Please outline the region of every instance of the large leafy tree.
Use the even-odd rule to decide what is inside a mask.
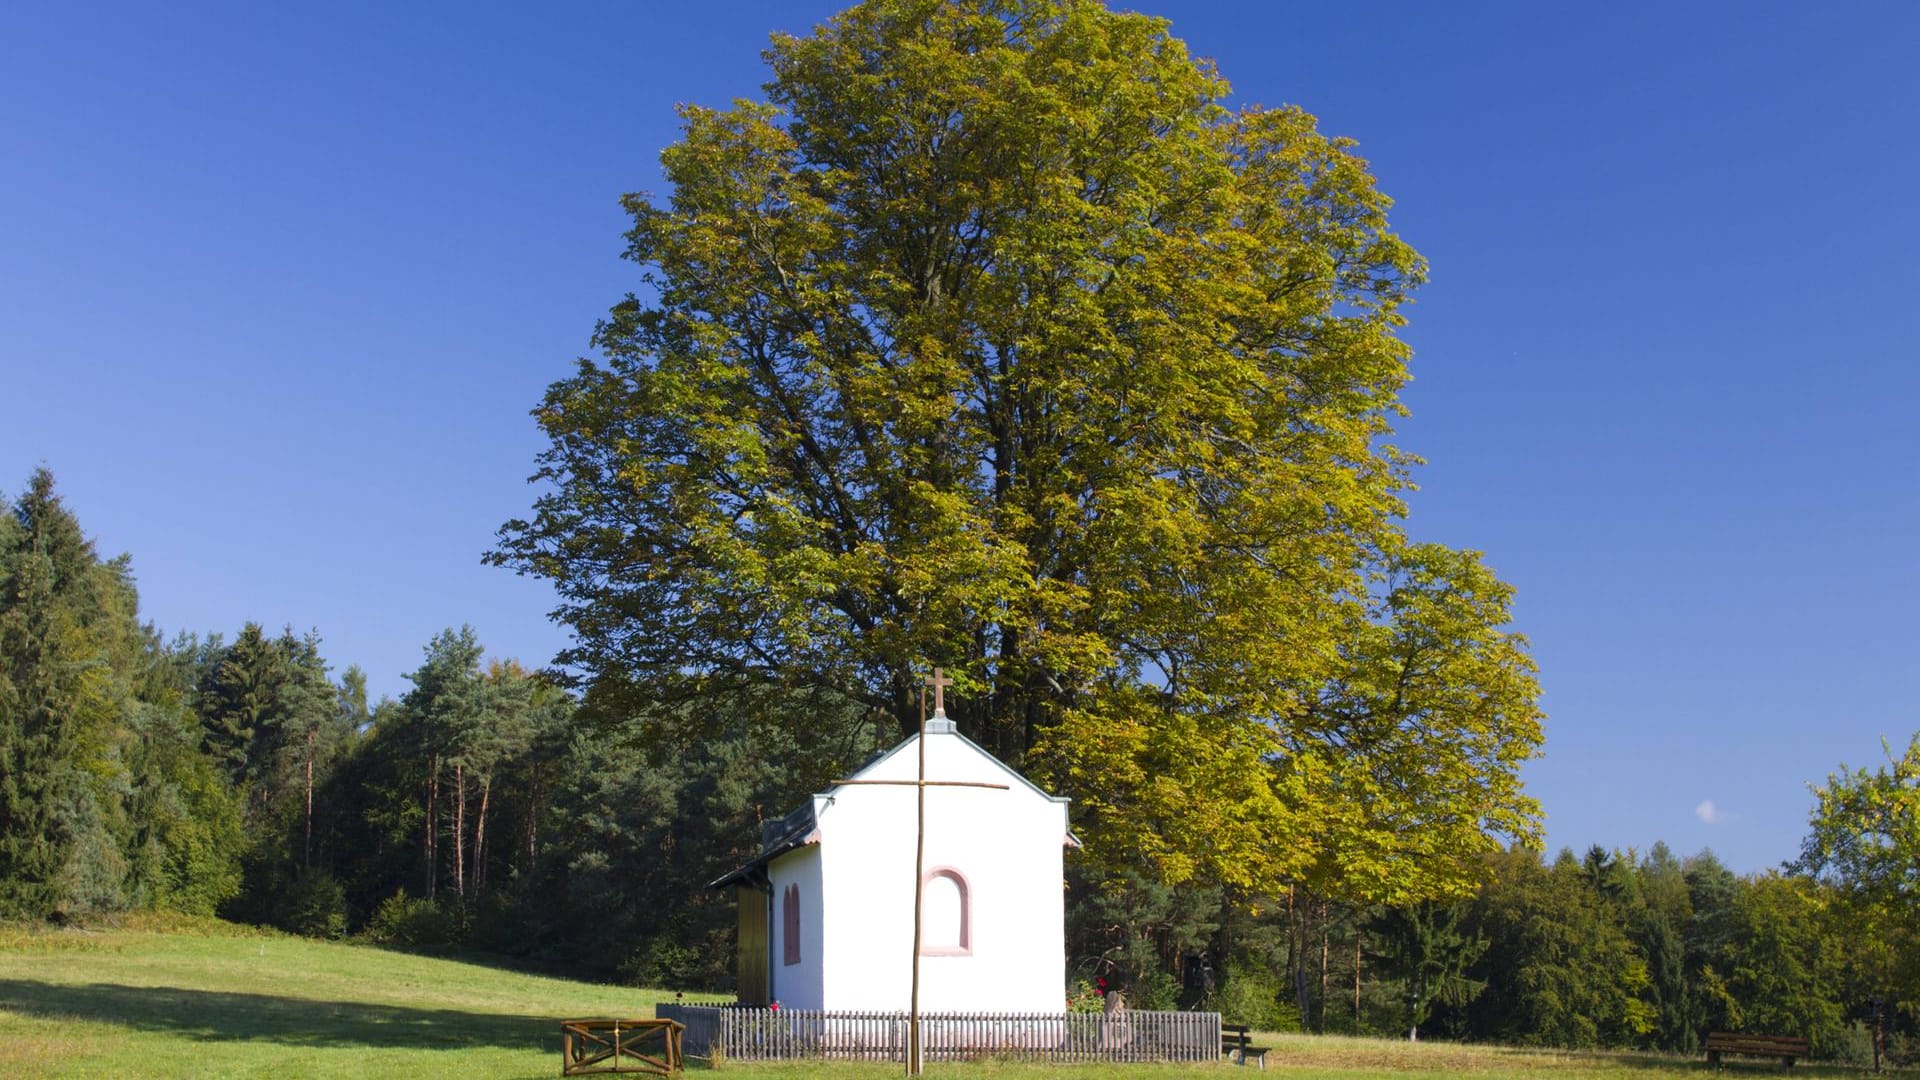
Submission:
[[[1920,894],[1920,735],[1916,735],[1902,753],[1887,750],[1887,764],[1875,769],[1843,769],[1814,791],[1817,803],[1798,865],[1804,870],[1843,885],[1865,897],[1887,905],[1913,909]]]
[[[1902,751],[1886,748],[1887,763],[1874,769],[1844,767],[1815,790],[1816,803],[1797,869],[1836,887],[1861,938],[1853,966],[1861,997],[1892,995],[1911,1001],[1920,993],[1920,927],[1920,734],[1916,734]]]
[[[670,197],[628,196],[630,255],[645,281],[597,331],[598,356],[552,387],[536,415],[552,440],[538,475],[551,486],[530,519],[506,525],[495,561],[555,580],[577,643],[561,658],[591,675],[588,704],[602,715],[634,715],[655,698],[771,683],[842,693],[908,727],[921,664],[944,664],[960,681],[954,716],[969,735],[1079,800],[1092,855],[1106,863],[1144,862],[1169,882],[1199,876],[1249,891],[1312,875],[1387,899],[1462,888],[1471,854],[1533,830],[1536,811],[1513,776],[1540,739],[1531,666],[1505,623],[1509,591],[1469,555],[1408,544],[1398,524],[1409,459],[1384,443],[1407,373],[1400,310],[1425,265],[1388,227],[1387,202],[1349,141],[1323,135],[1300,109],[1225,108],[1226,83],[1156,20],[1074,0],[872,0],[805,37],[775,37],[766,102],[683,110],[684,137],[663,155]]]

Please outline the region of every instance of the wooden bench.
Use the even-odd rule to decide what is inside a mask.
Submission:
[[[1250,1027],[1246,1025],[1234,1025],[1222,1024],[1221,1053],[1243,1065],[1251,1058],[1255,1061],[1260,1069],[1264,1070],[1264,1058],[1271,1048],[1252,1045],[1250,1037]]]
[[[1714,1032],[1707,1037],[1705,1048],[1709,1064],[1720,1069],[1722,1055],[1733,1054],[1748,1056],[1778,1058],[1785,1069],[1791,1069],[1796,1059],[1808,1056],[1809,1044],[1806,1038]]]

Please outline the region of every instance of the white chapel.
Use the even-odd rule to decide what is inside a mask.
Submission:
[[[714,882],[714,888],[734,888],[738,904],[738,995],[743,1004],[778,1002],[783,1009],[902,1011],[908,1008],[912,975],[919,736],[915,734],[763,830],[762,848],[751,861]],[[1065,994],[1063,849],[1078,845],[1068,829],[1067,798],[1049,795],[958,732],[940,707],[925,725],[925,833],[920,968],[922,1011],[1060,1012]]]

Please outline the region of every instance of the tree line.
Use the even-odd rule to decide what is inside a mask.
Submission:
[[[1236,902],[1221,890],[1165,890],[1143,882],[1075,898],[1069,919],[1081,977],[1128,987],[1132,1004],[1211,1006],[1237,1022],[1273,1029],[1571,1048],[1633,1049],[1692,1054],[1713,1030],[1805,1036],[1818,1058],[1872,1064],[1876,1028],[1884,1035],[1887,1061],[1914,1061],[1920,923],[1909,904],[1886,907],[1859,880],[1816,873],[1806,856],[1781,869],[1736,875],[1709,851],[1681,858],[1659,843],[1645,853],[1591,848],[1582,856],[1566,849],[1551,857],[1520,846],[1483,859],[1481,883],[1466,897],[1386,907],[1349,905],[1302,890]]]
[[[719,694],[700,705],[713,736],[693,745],[661,739],[671,711],[621,724],[588,721],[559,682],[510,660],[490,660],[471,628],[447,629],[426,642],[406,694],[369,703],[365,675],[353,665],[335,673],[318,635],[247,624],[233,634],[166,634],[140,619],[130,557],[102,558],[42,468],[0,514],[0,918],[80,923],[133,910],[217,916],[326,937],[361,934],[399,945],[472,947],[564,966],[590,976],[716,988],[730,978],[731,900],[702,888],[756,844],[760,824],[875,747],[882,733],[845,701],[818,692]],[[786,712],[809,717],[808,739],[793,739]]]
[[[733,901],[703,886],[753,851],[761,825],[898,736],[889,720],[845,697],[808,690],[763,689],[660,704],[620,725],[597,720],[548,675],[486,656],[472,629],[447,629],[428,642],[404,696],[371,703],[358,668],[333,673],[317,636],[245,625],[232,637],[163,634],[139,618],[129,558],[101,559],[42,469],[0,517],[0,917],[81,922],[137,910],[216,915],[318,936],[358,935],[398,947],[463,948],[641,985],[726,991],[732,984]],[[1878,769],[1841,770],[1820,788],[1803,856],[1782,870],[1738,876],[1707,853],[1567,851],[1550,860],[1524,845],[1476,857],[1476,888],[1459,895],[1388,905],[1298,882],[1273,892],[1157,875],[1152,861],[1069,860],[1070,995],[1122,988],[1136,1007],[1208,1007],[1261,1027],[1561,1046],[1694,1050],[1712,1029],[1804,1034],[1822,1057],[1869,1061],[1875,1002],[1883,1002],[1895,1059],[1906,1052],[1920,990],[1920,923],[1910,902],[1920,744]],[[703,737],[682,738],[697,709]]]

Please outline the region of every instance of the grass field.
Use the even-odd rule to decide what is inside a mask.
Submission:
[[[307,1077],[458,1077],[467,1079],[558,1076],[557,1020],[565,1016],[648,1015],[661,993],[539,977],[475,964],[267,934],[210,922],[157,924],[93,931],[0,929],[0,1076]],[[1457,1076],[1635,1080],[1707,1074],[1703,1063],[1632,1055],[1567,1055],[1430,1043],[1415,1045],[1383,1040],[1274,1035],[1267,1070],[1291,1078],[1391,1076],[1408,1080]],[[928,1075],[959,1078],[1121,1075],[1134,1080],[1201,1074],[1224,1078],[1244,1074],[1232,1065],[1043,1067],[986,1062],[929,1065]],[[898,1076],[899,1066],[822,1065],[758,1066],[734,1064],[718,1071],[741,1080],[861,1080]],[[1796,1068],[1796,1076],[1855,1076],[1857,1071]],[[1770,1074],[1765,1062],[1725,1074]]]

